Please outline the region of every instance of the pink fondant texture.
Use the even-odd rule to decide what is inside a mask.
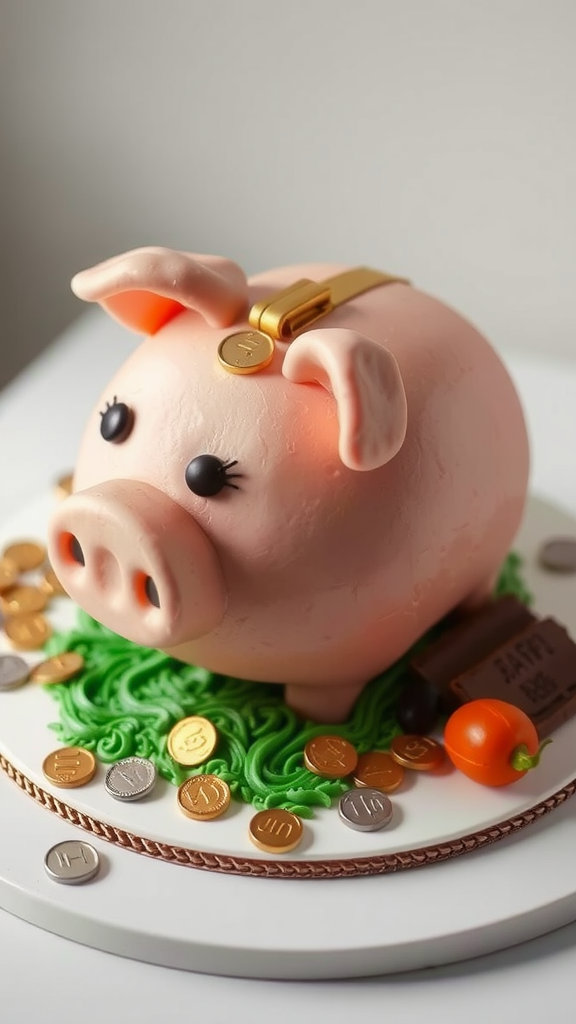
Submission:
[[[72,287],[81,298],[97,302],[128,327],[147,334],[109,384],[88,419],[74,477],[74,493],[59,506],[50,526],[50,558],[68,593],[93,616],[123,636],[222,674],[285,685],[286,701],[303,715],[327,722],[344,720],[365,684],[401,656],[428,629],[452,609],[486,600],[518,527],[526,498],[529,444],[519,400],[503,362],[479,332],[448,306],[402,282],[376,287],[338,307],[289,343],[277,342],[271,365],[252,375],[231,375],[217,360],[218,345],[230,333],[247,329],[251,305],[304,277],[318,282],[348,268],[323,263],[275,269],[249,279],[231,260],[147,248],[128,253],[75,276]],[[186,468],[195,457],[207,454],[234,465],[234,482],[211,497],[198,496],[186,483]],[[116,400],[131,409],[132,429],[121,443],[106,442],[101,433],[102,412]],[[82,548],[83,564],[71,555],[73,540]],[[144,581],[152,579],[158,600],[153,604]]]

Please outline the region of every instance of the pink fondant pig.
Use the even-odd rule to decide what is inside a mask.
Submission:
[[[329,722],[345,718],[366,682],[401,656],[425,630],[456,606],[486,600],[520,522],[527,484],[528,452],[523,414],[509,376],[487,341],[455,312],[400,280],[378,284],[340,304],[307,310],[291,341],[277,340],[271,363],[247,376],[229,372],[218,358],[219,345],[228,335],[250,330],[248,311],[303,278],[320,283],[346,269],[330,265],[288,267],[267,272],[247,281],[240,268],[228,260],[152,248],[127,253],[78,275],[72,284],[77,296],[98,302],[125,325],[149,335],[113,378],[88,421],[75,475],[75,493],[59,506],[50,528],[50,558],[68,593],[93,616],[136,643],[162,648],[177,658],[237,677],[285,684],[287,702],[305,715]],[[281,325],[280,337],[291,337],[291,329]]]

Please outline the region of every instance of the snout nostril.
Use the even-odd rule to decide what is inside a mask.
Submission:
[[[145,580],[144,587],[146,596],[151,604],[160,609],[160,600],[157,587],[153,579],[148,575]]]
[[[84,553],[79,541],[75,536],[71,535],[69,545],[70,554],[73,560],[80,565],[85,566],[85,558]]]
[[[85,564],[85,556],[81,545],[76,536],[69,532],[63,532],[59,538],[59,551],[62,558],[66,564],[70,565],[74,564],[84,566]]]

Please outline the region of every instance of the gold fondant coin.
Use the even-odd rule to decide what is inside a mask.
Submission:
[[[42,611],[46,606],[48,599],[48,595],[36,587],[28,586],[15,586],[4,592],[0,597],[0,607],[6,616],[16,616],[25,614],[29,614]]]
[[[60,683],[69,680],[79,673],[84,668],[84,660],[81,655],[74,651],[70,651],[52,657],[34,667],[30,675],[30,680],[44,685]]]
[[[284,809],[272,809],[259,812],[251,820],[249,826],[249,838],[256,847],[266,852],[277,854],[291,852],[300,842],[303,835],[303,827],[301,819],[294,814]]]
[[[196,775],[186,780],[179,788],[177,796],[178,805],[183,814],[191,819],[201,821],[212,820],[223,814],[230,804],[231,795],[229,786],[225,781],[213,774]]]
[[[42,647],[51,635],[51,628],[42,613],[33,613],[15,616],[7,619],[4,626],[6,635],[14,648],[21,650],[36,650]]]
[[[87,784],[94,777],[96,770],[96,761],[94,755],[89,751],[80,747],[64,747],[51,752],[45,759],[42,766],[43,774],[50,782],[59,787],[66,788],[75,788]]]
[[[0,594],[10,588],[16,583],[18,575],[18,568],[15,562],[5,556],[0,559]]]
[[[56,494],[60,499],[64,499],[72,493],[73,483],[73,473],[69,473],[60,477],[56,482],[55,489],[56,487]]]
[[[29,541],[19,541],[12,544],[4,550],[3,557],[7,558],[11,561],[15,563],[19,572],[27,572],[39,568],[45,560],[46,556],[46,549],[41,545],[35,542]]]
[[[356,767],[358,756],[356,751],[352,744],[340,736],[332,735],[322,735],[315,737],[306,744],[304,751],[304,759],[306,767],[315,774],[327,778],[334,779],[343,778],[353,772]]]
[[[261,332],[252,330],[239,332],[228,336],[220,343],[218,350],[218,358],[221,365],[229,372],[235,374],[250,374],[261,371],[271,363],[274,353],[274,342],[272,338]]]
[[[167,743],[169,755],[179,764],[188,767],[192,767],[201,764],[211,756],[217,744],[217,733],[215,728],[209,720],[200,716],[191,716],[177,722],[169,733]]]
[[[48,597],[63,596],[68,596],[63,586],[56,575],[55,571],[50,567],[45,570],[44,575],[39,584],[40,588]]]
[[[389,753],[373,751],[360,756],[353,774],[354,782],[357,787],[370,787],[383,792],[392,792],[400,786],[404,777],[404,769]]]
[[[391,748],[392,757],[403,767],[421,771],[429,771],[440,767],[444,762],[445,757],[444,748],[429,736],[403,735],[397,737],[392,741]]]

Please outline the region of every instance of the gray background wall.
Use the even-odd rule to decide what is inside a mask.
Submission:
[[[365,0],[211,0],[0,0],[0,386],[83,309],[67,289],[74,271],[133,245],[158,244],[232,255],[251,272],[275,262],[321,259],[365,262],[406,275],[463,310],[499,344],[576,351],[575,259],[576,255],[576,4],[570,0]]]

